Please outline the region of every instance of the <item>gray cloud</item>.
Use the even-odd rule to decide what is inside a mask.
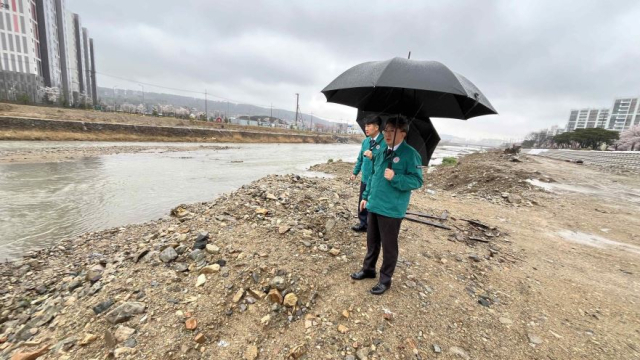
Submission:
[[[95,41],[98,72],[173,87],[208,91],[214,94],[251,103],[293,109],[296,92],[300,93],[302,110],[334,120],[354,121],[355,111],[345,107],[326,103],[319,91],[341,72],[360,62],[405,56],[410,49],[415,59],[438,60],[466,76],[479,86],[500,112],[499,116],[483,117],[463,122],[456,120],[437,120],[438,131],[461,136],[514,138],[536,129],[566,122],[570,108],[586,106],[609,107],[616,96],[640,95],[640,25],[640,3],[634,0],[603,1],[443,1],[439,2],[337,1],[309,2],[261,1],[230,2],[224,1],[135,1],[67,0],[67,7],[80,14]],[[99,75],[99,85],[136,89],[137,85]],[[148,91],[162,91],[148,87]]]

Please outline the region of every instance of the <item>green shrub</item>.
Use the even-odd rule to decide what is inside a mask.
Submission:
[[[457,159],[454,157],[444,157],[442,161],[442,165],[445,166],[453,166],[457,164]]]
[[[333,163],[334,162],[334,158],[333,160],[332,158],[327,161],[329,163]]]

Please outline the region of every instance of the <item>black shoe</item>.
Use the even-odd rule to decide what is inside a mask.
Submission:
[[[370,291],[371,294],[376,295],[381,295],[385,292],[390,288],[390,285],[386,285],[381,283],[378,283],[377,285],[373,287]]]
[[[355,225],[351,228],[353,231],[360,232],[367,232],[367,226],[362,224],[357,224],[359,225]]]
[[[366,272],[361,270],[355,273],[353,273],[350,275],[352,279],[357,280],[362,280],[368,278],[375,278],[376,276],[375,272]]]

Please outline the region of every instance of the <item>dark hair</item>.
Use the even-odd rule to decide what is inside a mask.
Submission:
[[[389,125],[391,125],[398,130],[402,131],[400,132],[408,133],[409,129],[409,122],[405,117],[401,116],[397,117],[389,117],[386,122],[385,127],[385,128]]]
[[[381,116],[372,116],[365,118],[364,122],[366,126],[368,124],[374,124],[379,126],[377,127],[380,127],[382,122],[382,119],[379,117]]]

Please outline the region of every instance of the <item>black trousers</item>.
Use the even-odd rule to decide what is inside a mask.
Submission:
[[[359,199],[358,204],[358,215],[360,223],[360,225],[367,227],[368,221],[368,210],[365,208],[364,210],[360,211],[360,204],[362,200],[362,196],[364,191],[366,190],[366,186],[367,184],[363,182],[361,182],[360,187]]]
[[[398,237],[402,219],[386,217],[375,213],[369,212],[368,217],[367,242],[367,253],[364,260],[362,270],[366,272],[375,272],[377,261],[382,247],[383,254],[383,261],[380,270],[379,282],[389,286],[396,266],[398,255]]]

